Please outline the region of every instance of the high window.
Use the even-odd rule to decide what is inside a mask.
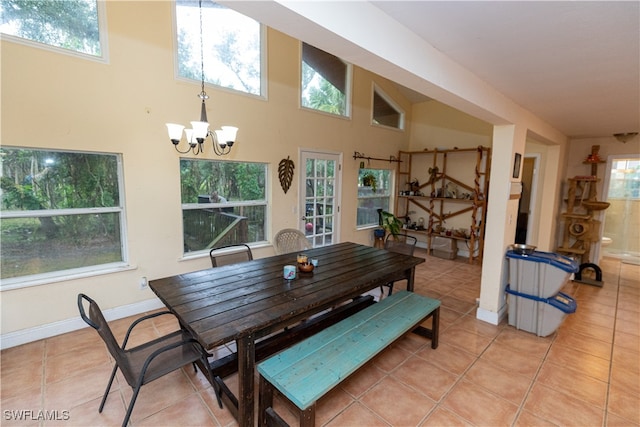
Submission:
[[[335,56],[302,42],[301,106],[341,116],[349,116],[350,77],[351,66]]]
[[[608,198],[615,199],[640,199],[640,160],[636,158],[628,159],[615,159],[612,163],[611,174],[610,178]]]
[[[374,124],[399,129],[404,129],[404,113],[395,103],[394,101],[379,88],[374,86],[373,95],[372,122]]]
[[[123,266],[126,260],[124,244],[124,213],[121,178],[122,172],[120,157],[114,154],[57,151],[4,147],[0,149],[1,167],[1,196],[0,227],[2,235],[1,277],[3,289],[29,280],[45,280],[56,276],[91,273],[92,271]]]
[[[204,78],[205,82],[226,88],[255,95],[263,95],[263,66],[262,55],[263,33],[260,23],[233,10],[208,0],[202,0],[202,45],[200,34],[201,27],[199,2],[192,0],[177,0],[175,4],[176,12],[178,76],[200,81],[202,77],[202,62],[204,62]]]
[[[391,199],[391,189],[393,185],[392,178],[392,171],[384,169],[378,169],[360,168],[358,175],[358,196],[357,219],[357,227],[362,228],[376,226],[379,224],[378,208],[386,211],[390,211]]]
[[[180,159],[181,198],[183,217],[183,236],[184,254],[208,250],[212,248],[230,244],[260,242],[266,240],[267,194],[266,183],[267,165],[263,163],[238,162],[191,159]]]
[[[4,36],[8,36],[15,41],[31,44],[42,44],[70,52],[85,54],[95,57],[102,57],[104,50],[101,40],[106,38],[101,37],[101,33],[105,33],[104,26],[100,18],[105,15],[104,10],[104,2],[99,3],[95,0],[1,0],[0,5],[0,30]]]

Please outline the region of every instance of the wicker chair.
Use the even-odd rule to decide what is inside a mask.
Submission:
[[[301,251],[312,248],[312,244],[306,237],[303,232],[296,229],[282,229],[274,236],[274,243],[276,254],[281,254]]]
[[[115,362],[110,378],[99,408],[101,414],[118,369],[119,368],[133,392],[122,426],[127,426],[140,389],[143,385],[190,364],[200,361],[207,370],[206,374],[213,385],[215,383],[212,372],[208,369],[209,365],[207,359],[208,355],[202,346],[190,334],[183,330],[179,330],[135,347],[126,350],[127,343],[133,329],[142,321],[162,315],[173,315],[168,311],[157,312],[140,318],[133,322],[127,331],[122,346],[119,346],[97,303],[89,297],[80,293],[77,298],[77,302],[81,318],[90,326],[96,330],[105,343],[108,350]],[[214,390],[220,407],[222,408],[219,388],[214,386]],[[89,310],[84,310],[87,302]]]
[[[389,251],[401,254],[413,256],[417,242],[417,240],[415,237],[406,235],[395,235],[389,234],[386,239],[384,245],[384,249]],[[384,290],[383,286],[387,286],[389,289],[387,295],[391,295],[393,290],[394,282],[390,282],[380,287],[383,296],[384,294]]]
[[[212,267],[216,267],[241,262],[253,260],[253,257],[251,249],[247,244],[236,244],[234,245],[229,245],[211,249],[210,256]]]

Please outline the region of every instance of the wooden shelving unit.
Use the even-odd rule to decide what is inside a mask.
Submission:
[[[596,186],[598,181],[597,174],[598,165],[606,162],[599,159],[599,145],[593,145],[591,153],[583,163],[591,166],[591,175],[583,176],[578,176],[568,179],[569,184],[566,201],[566,210],[562,214],[564,226],[562,242],[556,251],[570,256],[579,257],[582,264],[589,263],[591,244],[600,240],[600,222],[594,219],[596,212],[607,208],[610,204],[597,201],[597,193]]]
[[[443,236],[467,243],[469,250],[469,262],[481,261],[483,253],[487,193],[489,186],[489,175],[491,159],[491,151],[489,147],[480,146],[476,148],[415,151],[400,151],[398,158],[402,161],[398,165],[397,194],[395,212],[397,217],[413,216],[422,212],[428,217],[424,225],[424,229],[405,229],[409,233],[418,233],[426,236],[427,248],[431,250],[432,236]],[[449,233],[440,231],[447,228],[452,221],[465,224],[464,235],[460,227],[448,229]]]

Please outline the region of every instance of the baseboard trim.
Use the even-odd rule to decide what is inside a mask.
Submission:
[[[506,317],[507,311],[507,305],[504,305],[498,312],[494,312],[478,307],[476,314],[476,318],[478,319],[494,325],[498,325],[502,319]]]
[[[35,341],[48,338],[87,327],[87,324],[78,317],[68,319],[0,335],[0,349],[2,350]],[[157,298],[117,307],[110,309],[104,310],[103,314],[108,321],[115,320],[159,309],[164,307],[163,303]]]

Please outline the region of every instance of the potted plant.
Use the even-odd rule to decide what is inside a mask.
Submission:
[[[401,232],[403,224],[401,220],[400,220],[391,213],[378,208],[379,220],[379,225],[387,232],[395,236],[399,235]]]
[[[366,172],[366,173],[362,175],[362,180],[363,186],[372,188],[373,192],[376,192],[377,188],[377,179],[375,175],[371,172]]]

